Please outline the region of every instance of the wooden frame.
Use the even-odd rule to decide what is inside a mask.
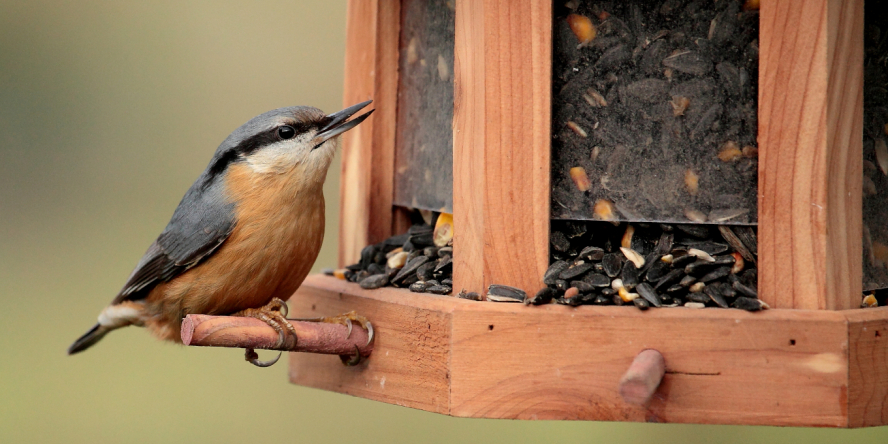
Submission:
[[[293,312],[313,316],[356,309],[376,322],[377,337],[372,357],[356,368],[345,367],[327,355],[291,354],[290,380],[294,383],[453,416],[520,419],[559,419],[842,427],[885,425],[888,409],[888,308],[847,310],[771,310],[756,314],[737,310],[673,308],[643,312],[631,307],[560,306],[526,307],[520,304],[474,302],[451,297],[416,294],[400,289],[361,290],[354,285],[326,276],[311,276],[290,303]],[[638,352],[655,347],[666,359],[666,374],[648,409],[623,403],[617,389],[619,380]]]
[[[392,289],[364,291],[356,285],[321,276],[309,277],[291,301],[291,313],[307,317],[357,310],[373,321],[378,333],[373,357],[357,368],[346,368],[330,357],[291,353],[291,382],[454,416],[497,418],[611,420],[703,423],[858,427],[888,424],[888,308],[857,310],[861,287],[862,0],[765,1],[761,12],[759,104],[759,295],[775,309],[757,313],[729,310],[662,309],[643,312],[631,307],[577,307],[482,303]],[[548,260],[551,49],[551,1],[456,0],[454,138],[454,290],[483,291],[489,283],[503,283],[536,292]],[[397,0],[349,1],[345,104],[374,98],[378,112],[370,121],[345,136],[340,263],[353,263],[364,245],[384,239],[400,225],[398,213],[391,207],[398,50],[398,4]],[[616,384],[637,353],[650,346],[662,352],[668,371],[648,409],[621,402]]]

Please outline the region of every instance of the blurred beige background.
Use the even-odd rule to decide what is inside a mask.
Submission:
[[[888,428],[860,431],[574,422],[531,422],[457,419],[300,387],[287,383],[285,362],[265,370],[246,365],[239,350],[191,349],[157,342],[137,327],[116,332],[86,353],[68,358],[65,347],[92,325],[99,310],[110,301],[147,246],[163,228],[182,195],[228,133],[253,116],[276,107],[305,104],[331,111],[341,109],[345,3],[341,1],[241,1],[61,2],[0,0],[0,339],[0,443],[297,442],[615,442],[796,442],[823,443],[841,440],[858,443],[888,441]],[[327,181],[328,233],[316,270],[335,263],[339,165],[337,160]]]

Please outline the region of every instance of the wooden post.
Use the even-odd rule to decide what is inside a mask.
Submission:
[[[530,293],[542,288],[542,275],[548,264],[550,205],[550,115],[552,3],[547,1],[514,2],[505,0],[461,0],[456,2],[455,33],[454,138],[454,293],[462,290],[484,292],[489,284],[494,283],[519,287]]]
[[[761,11],[759,92],[759,270],[759,296],[773,308],[824,309],[846,309],[858,307],[862,288],[862,182],[863,0],[763,1]]]
[[[339,262],[341,266],[358,261],[363,246],[381,241],[392,234],[393,216],[394,153],[397,100],[398,66],[398,44],[400,25],[400,2],[396,0],[349,0],[347,10],[344,104],[348,106],[373,98],[374,115],[361,125],[343,135],[342,173],[340,195],[341,220],[339,236]]]

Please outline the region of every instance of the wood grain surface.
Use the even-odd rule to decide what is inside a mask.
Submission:
[[[461,0],[456,3],[455,35],[454,182],[454,275],[454,291],[466,290],[483,293],[490,283],[511,285],[533,293],[543,287],[542,275],[548,264],[549,209],[551,48],[552,3],[545,1],[515,2],[503,0]]]
[[[343,266],[359,259],[361,249],[369,244],[378,242],[390,236],[397,219],[393,220],[394,152],[397,102],[398,62],[398,41],[400,26],[400,3],[396,0],[350,0],[347,6],[344,105],[348,106],[373,98],[374,116],[342,136],[342,169],[340,195],[339,265]]]
[[[759,91],[759,270],[759,295],[774,308],[829,309],[850,309],[859,306],[862,287],[862,182],[863,0],[811,0],[803,1],[763,1],[761,12]]]
[[[357,368],[345,368],[336,357],[291,354],[291,379],[294,383],[455,416],[518,419],[558,419],[797,426],[858,427],[888,424],[888,355],[883,337],[888,333],[888,308],[847,310],[767,310],[756,314],[734,309],[702,309],[670,308],[641,311],[633,307],[583,306],[576,308],[552,304],[538,307],[512,303],[474,302],[451,297],[417,294],[401,289],[362,290],[356,285],[324,276],[310,276],[290,302],[293,316],[330,315],[354,309],[371,319],[377,332],[372,358]],[[666,374],[647,408],[626,403],[620,396],[619,382],[639,352],[651,348],[661,352],[666,362]]]
[[[888,306],[875,309],[851,310],[846,313],[849,323],[849,343],[850,347],[848,409],[849,427],[862,427],[888,425],[888,321]]]

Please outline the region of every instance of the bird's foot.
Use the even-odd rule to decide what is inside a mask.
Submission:
[[[374,335],[374,330],[372,324],[366,317],[358,315],[354,310],[346,313],[330,317],[303,319],[296,319],[294,320],[317,322],[331,323],[344,325],[348,327],[347,337],[349,337],[353,327],[353,323],[356,322],[368,332],[368,345],[373,341]],[[356,352],[354,356],[340,355],[340,358],[345,365],[350,366],[358,365],[363,358],[356,346]]]
[[[286,319],[288,308],[285,302],[278,298],[274,298],[267,304],[260,308],[253,308],[242,310],[231,315],[233,316],[250,317],[263,321],[275,330],[278,334],[278,339],[273,348],[278,349],[284,345],[286,340],[286,336],[288,332],[295,338],[297,337],[295,329]],[[245,359],[254,365],[260,367],[267,367],[272,365],[280,359],[282,352],[275,359],[268,361],[260,361],[255,350],[248,347],[245,351]]]

